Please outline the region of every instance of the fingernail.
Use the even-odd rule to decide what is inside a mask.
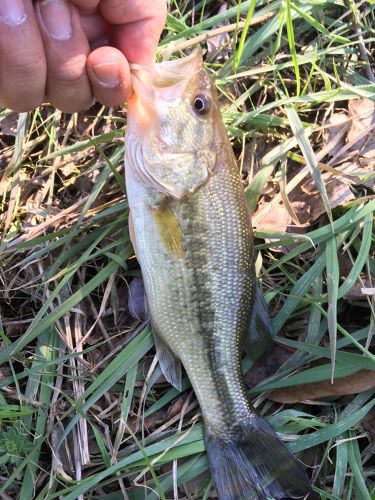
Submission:
[[[98,64],[93,67],[94,72],[97,79],[100,84],[105,87],[114,88],[120,84],[120,70],[119,63],[115,61],[109,62]]]
[[[107,36],[104,36],[90,43],[90,45],[91,51],[92,51],[98,48],[109,45],[109,40]]]
[[[25,8],[23,0],[0,0],[0,17],[1,21],[8,25],[13,27],[21,24],[25,21],[27,17]]]
[[[72,34],[72,28],[71,11],[67,0],[41,0],[39,3],[39,11],[45,27],[52,38],[59,41],[64,41],[70,39]]]

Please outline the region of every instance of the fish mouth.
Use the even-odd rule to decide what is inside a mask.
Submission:
[[[155,126],[157,118],[156,106],[160,108],[164,106],[171,107],[178,106],[181,102],[191,79],[203,68],[203,58],[201,50],[198,49],[186,56],[179,58],[149,65],[130,64],[133,93],[128,102],[128,124],[132,130],[136,131],[141,135]]]
[[[144,135],[148,131],[157,129],[158,110],[178,107],[185,98],[190,83],[203,69],[203,58],[201,50],[195,50],[186,56],[171,60],[149,65],[130,64],[131,77],[133,93],[128,102],[128,125],[140,136]]]
[[[138,101],[138,105],[148,109],[150,115],[155,106],[155,102],[162,101],[171,103],[179,101],[190,81],[203,67],[203,59],[201,50],[197,49],[190,54],[181,58],[165,61],[149,66],[134,64],[130,64],[131,75],[134,95]]]
[[[172,86],[184,80],[190,80],[193,75],[200,70],[203,64],[203,58],[201,49],[196,49],[190,54],[181,58],[162,62],[156,65],[155,71],[154,82],[155,87],[162,88]]]
[[[181,82],[190,80],[193,75],[202,68],[203,62],[202,50],[196,49],[191,53],[183,57],[171,60],[167,60],[157,63],[152,66],[148,66],[136,64],[130,64],[130,68],[133,80],[134,79],[136,84],[139,79],[149,86],[159,89],[171,87]],[[137,90],[135,86],[135,92]]]

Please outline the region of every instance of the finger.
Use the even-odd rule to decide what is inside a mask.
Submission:
[[[45,89],[46,75],[46,64],[43,46],[31,0],[0,0],[0,104],[18,112],[32,110],[43,102]]]
[[[97,100],[103,104],[109,106],[119,105],[128,99],[131,94],[130,72],[128,63],[124,55],[117,49],[110,47],[101,47],[92,52],[88,58],[87,65],[94,94]]]
[[[81,24],[84,31],[89,42],[89,44],[107,35],[107,24],[99,13],[89,15],[81,15]]]
[[[165,22],[167,10],[165,0],[102,0],[99,6],[101,12],[106,20],[110,23],[114,25],[112,29],[113,40],[116,47],[123,52],[129,62],[135,62],[143,64],[147,64],[154,61],[157,45]]]
[[[83,12],[89,14],[96,12],[99,4],[100,0],[72,0],[73,3],[79,8],[80,12]]]
[[[47,64],[47,98],[50,103],[64,112],[70,113],[86,109],[92,104],[92,93],[86,69],[87,56],[89,52],[89,45],[81,25],[78,10],[66,0],[39,0],[36,4],[37,16],[44,42]]]

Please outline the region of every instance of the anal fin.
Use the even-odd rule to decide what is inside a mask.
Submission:
[[[254,362],[267,352],[272,350],[275,346],[273,338],[274,335],[267,308],[260,285],[256,282],[254,302],[249,330],[244,340],[244,347],[249,356]]]
[[[182,385],[181,386],[182,370],[181,361],[176,357],[166,343],[162,340],[153,327],[153,334],[158,358],[161,369],[167,381],[172,385],[178,390],[181,391]]]

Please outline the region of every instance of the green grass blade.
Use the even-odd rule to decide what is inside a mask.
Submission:
[[[312,447],[341,435],[341,434],[359,423],[375,405],[375,399],[372,399],[360,409],[353,413],[340,419],[336,422],[308,435],[301,437],[296,441],[288,443],[288,448],[293,452],[301,451]]]
[[[133,396],[137,373],[138,363],[135,363],[129,370],[127,373],[122,404],[121,405],[120,422],[118,428],[113,448],[112,462],[117,455],[123,438],[124,433],[126,429],[128,417]]]
[[[20,497],[24,500],[33,498],[34,486],[36,482],[36,475],[39,473],[37,465],[39,461],[42,446],[45,440],[46,428],[48,416],[45,409],[49,408],[53,391],[53,387],[55,375],[54,371],[46,368],[41,368],[41,376],[38,402],[42,405],[38,412],[34,433],[35,436],[32,450],[28,457],[28,463],[22,483]],[[36,354],[41,357],[39,364],[52,361],[56,358],[59,341],[58,337],[54,329],[49,330],[41,335],[39,349]]]
[[[235,53],[234,58],[234,71],[236,72],[240,64],[244,49],[244,47],[248,32],[256,5],[256,0],[251,0],[246,17],[245,23],[242,31],[238,47]]]
[[[343,491],[345,483],[345,476],[347,472],[348,464],[348,444],[344,440],[347,434],[343,434],[341,437],[343,442],[336,444],[336,462],[335,469],[334,482],[332,492],[334,495],[340,498],[343,498]]]
[[[326,364],[313,367],[303,371],[295,375],[290,376],[283,380],[277,382],[266,384],[268,383],[263,383],[260,388],[258,387],[253,388],[251,392],[253,393],[261,391],[267,391],[279,388],[289,387],[302,384],[315,383],[328,380],[331,378],[332,366],[331,364]],[[335,379],[339,379],[354,374],[359,370],[357,365],[341,364],[337,363],[335,375]],[[373,367],[374,371],[375,367]]]
[[[94,277],[79,290],[69,297],[64,303],[57,307],[47,316],[41,322],[36,322],[35,327],[29,330],[24,336],[0,353],[0,365],[17,352],[23,349],[24,347],[52,325],[66,313],[79,303],[91,292],[97,288],[99,284],[108,279],[110,275],[117,271],[120,266],[118,262],[114,260],[112,260]],[[122,255],[125,259],[129,252],[123,251]]]
[[[357,369],[364,368],[371,370],[375,370],[375,355],[369,352],[368,351],[368,356],[359,355],[354,353],[337,350],[336,355],[336,359],[341,361],[343,363],[347,363],[354,366],[357,366]],[[296,341],[289,339],[277,337],[278,342],[301,350],[327,359],[331,357],[330,349],[324,347]],[[366,338],[367,329],[360,331],[362,338]],[[345,344],[340,344],[347,346],[346,342]]]
[[[372,500],[372,496],[369,491],[366,485],[364,478],[364,473],[362,465],[361,455],[359,450],[358,441],[352,439],[347,442],[348,450],[348,459],[353,476],[354,482],[354,488],[356,492],[356,498],[360,498],[362,500]]]
[[[57,446],[59,447],[67,436],[78,422],[81,416],[82,412],[86,412],[95,402],[132,368],[151,348],[153,344],[150,328],[145,328],[142,332],[129,343],[111,362],[89,387],[85,391],[81,398],[76,401],[75,408],[80,411],[74,416],[66,427]]]
[[[322,272],[325,267],[326,263],[324,254],[321,254],[308,271],[304,273],[302,277],[298,280],[291,290],[286,301],[281,309],[272,321],[273,328],[276,333],[279,332],[282,327],[298,306],[301,300],[317,278]]]
[[[332,368],[331,380],[333,383],[335,366],[336,356],[337,326],[337,303],[338,297],[339,275],[339,266],[338,261],[336,240],[334,237],[326,242],[326,266],[327,282],[328,304],[328,326],[330,345]]]
[[[338,294],[338,298],[342,298],[346,294],[347,294],[354,285],[360,274],[365,264],[370,251],[371,245],[373,222],[373,214],[371,213],[364,217],[364,222],[361,245],[358,254],[357,258],[347,276],[343,284],[339,287]]]
[[[290,1],[290,5],[301,17],[318,31],[334,41],[341,43],[348,43],[351,41],[347,38],[339,35],[332,34],[320,23],[311,15],[309,13],[305,12],[294,3]]]
[[[322,199],[326,211],[331,224],[333,226],[333,219],[329,200],[327,192],[318,164],[315,154],[297,112],[290,105],[286,105],[285,110],[293,133],[304,157],[313,179]]]
[[[274,170],[274,166],[266,166],[259,170],[252,180],[245,192],[246,199],[250,214],[253,213],[259,198],[261,192],[268,180]]]
[[[286,0],[286,21],[287,35],[289,47],[293,63],[296,81],[296,96],[300,96],[301,84],[300,72],[297,58],[295,42],[294,35],[293,23],[291,13],[291,0]]]

